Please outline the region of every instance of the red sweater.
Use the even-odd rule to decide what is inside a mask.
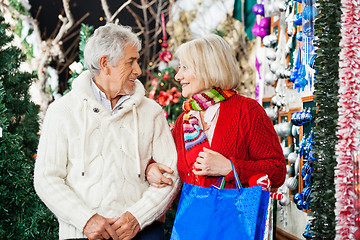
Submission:
[[[271,181],[273,187],[279,187],[284,183],[286,171],[286,162],[278,138],[271,121],[265,112],[262,106],[258,104],[255,100],[236,94],[226,101],[220,102],[220,111],[211,145],[211,149],[232,160],[239,176],[240,181],[244,187],[248,186],[248,181],[251,176],[261,173],[267,174]],[[177,119],[172,133],[175,141],[178,153],[178,161],[177,166],[180,177],[183,182],[191,183],[193,182],[188,175],[190,169],[185,158],[183,127],[183,112]],[[225,188],[235,188],[235,183],[233,173],[231,172],[225,177],[226,183]],[[205,186],[208,187],[216,183],[219,177],[207,177],[205,181]]]

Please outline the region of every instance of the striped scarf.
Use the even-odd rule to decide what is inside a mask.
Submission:
[[[219,102],[227,100],[237,92],[230,90],[223,90],[219,88],[215,88],[205,92],[194,95],[183,103],[183,110],[187,112],[183,115],[183,123],[184,139],[186,160],[192,171],[194,168],[194,164],[198,155],[203,149],[205,147],[210,148],[208,140],[203,130],[198,123],[198,119],[190,114],[189,113],[190,110],[194,110],[198,111],[205,110],[209,107]],[[192,177],[194,181],[191,183],[200,186],[204,186],[205,177],[200,176],[196,176],[190,171],[189,173]]]
[[[192,97],[186,100],[183,104],[183,110],[187,112],[191,110],[202,111],[200,110],[205,110],[209,107],[217,103],[228,99],[237,92],[233,91],[235,90],[223,90],[219,88],[214,88],[210,90],[209,91],[193,95]]]

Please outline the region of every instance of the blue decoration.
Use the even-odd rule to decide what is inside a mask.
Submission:
[[[314,68],[315,60],[317,56],[318,55],[315,54],[311,55],[311,56],[309,60],[308,64],[313,70]]]
[[[313,238],[313,234],[309,232],[310,230],[310,226],[308,223],[305,228],[305,232],[303,233],[303,237],[307,239],[308,240],[308,239],[312,239]]]
[[[298,41],[302,41],[303,37],[302,35],[302,31],[300,31],[296,33],[296,38]]]
[[[311,199],[311,195],[312,191],[309,187],[307,187],[303,189],[301,193],[302,197],[303,200],[309,203],[310,203]]]
[[[313,6],[305,6],[302,12],[302,17],[304,20],[313,21],[314,19],[318,14],[318,13],[315,7]]]
[[[317,0],[304,0],[303,2],[307,5],[314,5],[316,1]]]
[[[302,28],[303,34],[306,34],[304,35],[309,36],[311,37],[313,35],[314,31],[314,23],[312,22],[306,22],[303,26],[303,30]]]
[[[314,51],[314,47],[312,43],[310,42],[306,42],[306,43],[304,42],[302,46],[302,51],[306,53],[310,53]]]
[[[293,18],[293,21],[295,25],[302,25],[302,21],[303,17],[302,19],[302,13],[297,13],[299,14],[295,14]]]
[[[301,193],[297,193],[293,196],[295,197],[293,199],[295,203],[296,205],[299,200],[303,200],[303,198]]]
[[[294,112],[291,117],[291,121],[293,125],[298,126],[302,126],[304,124],[312,121],[312,114],[309,112],[304,111],[302,112]]]

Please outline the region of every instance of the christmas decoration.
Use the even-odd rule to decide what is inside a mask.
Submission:
[[[360,197],[359,186],[359,167],[360,139],[359,135],[360,127],[360,100],[359,102],[360,94],[360,56],[358,52],[360,45],[360,29],[359,25],[360,7],[358,1],[342,0],[341,32],[342,38],[340,42],[341,47],[339,77],[340,75],[339,90],[340,98],[338,103],[339,109],[338,128],[337,132],[338,140],[336,148],[337,164],[335,172],[335,195],[336,201],[335,205],[336,227],[336,235],[335,239],[341,240],[350,239],[360,239],[359,233],[360,221],[359,215],[360,211],[359,201]]]
[[[82,23],[81,26],[80,34],[79,51],[79,62],[74,62],[69,66],[70,70],[71,77],[68,81],[69,87],[70,88],[63,93],[65,94],[71,90],[72,82],[75,78],[79,76],[79,75],[82,71],[86,70],[85,66],[84,57],[84,50],[86,42],[88,39],[92,34],[94,30],[94,26],[89,26]]]
[[[175,68],[169,64],[172,58],[172,54],[167,50],[168,46],[166,32],[166,28],[164,14],[161,15],[163,37],[161,45],[163,49],[159,56],[162,62],[164,62],[166,66],[162,71],[158,72],[155,76],[150,73],[149,74],[152,78],[149,95],[149,98],[156,100],[164,109],[164,113],[171,128],[175,121],[182,111],[182,104],[184,100],[181,95],[181,85],[174,79],[176,72]]]
[[[57,239],[57,222],[55,218],[43,204],[36,194],[33,188],[33,182],[34,154],[37,148],[39,127],[38,120],[38,113],[39,107],[30,102],[29,86],[35,75],[28,73],[19,71],[19,66],[25,59],[25,57],[18,48],[11,46],[12,37],[8,33],[9,26],[5,24],[2,16],[0,16],[0,120],[0,126],[3,130],[3,135],[0,139],[0,189],[1,193],[0,210],[1,214],[0,223],[0,239]]]
[[[334,210],[335,206],[334,170],[336,165],[335,147],[337,140],[336,132],[338,116],[337,104],[338,102],[339,56],[340,50],[339,46],[340,40],[340,24],[341,20],[340,1],[334,0],[320,1],[316,4],[319,14],[317,15],[314,33],[315,37],[314,44],[317,57],[314,65],[316,73],[314,99],[317,106],[317,114],[315,122],[313,154],[316,159],[313,163],[312,184],[311,186],[313,198],[310,207],[311,211],[310,230],[314,239],[320,240],[322,239],[326,240],[335,238],[336,223]]]

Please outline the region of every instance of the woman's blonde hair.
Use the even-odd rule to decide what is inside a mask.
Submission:
[[[221,88],[225,90],[234,89],[238,88],[240,85],[241,72],[238,63],[232,53],[232,50],[227,42],[221,37],[215,34],[212,34],[190,41],[179,46],[175,54],[180,60],[182,65],[184,65],[193,71],[196,79],[203,82],[206,89],[217,87]]]

